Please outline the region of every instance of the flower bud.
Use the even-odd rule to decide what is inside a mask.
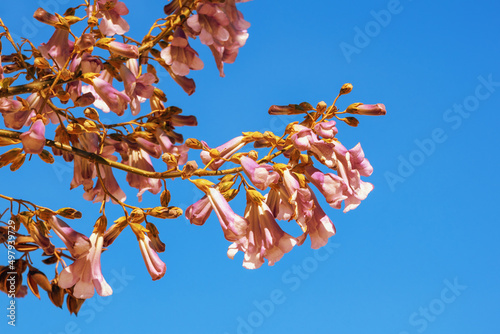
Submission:
[[[347,94],[351,92],[353,87],[351,83],[345,83],[341,88],[339,93],[339,97],[341,95]]]
[[[346,110],[347,113],[374,116],[385,115],[386,113],[385,105],[380,103],[374,105],[370,104],[354,103],[349,106]]]
[[[193,149],[201,149],[203,148],[203,144],[198,140],[193,138],[188,138],[185,142],[186,146]]]
[[[58,209],[57,214],[65,218],[72,219],[79,219],[82,217],[82,213],[72,208],[68,208],[70,207],[66,208]]]

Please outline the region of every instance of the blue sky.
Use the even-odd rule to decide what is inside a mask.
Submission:
[[[450,1],[270,1],[256,0],[239,6],[251,25],[249,39],[234,64],[225,66],[226,77],[221,79],[208,49],[192,42],[205,64],[205,70],[191,73],[197,84],[197,92],[189,98],[165,76],[161,87],[166,91],[170,104],[184,108],[184,113],[196,115],[200,125],[194,129],[182,129],[185,138],[196,137],[216,146],[248,130],[283,132],[286,123],[297,120],[291,116],[281,119],[266,114],[271,104],[332,102],[343,82],[352,82],[355,90],[338,101],[341,108],[353,102],[384,103],[388,112],[385,117],[360,117],[361,124],[355,129],[340,124],[338,138],[349,148],[360,142],[375,171],[369,180],[376,188],[359,208],[346,214],[323,205],[336,225],[337,233],[323,250],[313,251],[307,243],[293,250],[273,267],[264,266],[252,272],[241,267],[241,254],[232,261],[225,256],[228,245],[214,216],[202,227],[192,226],[183,218],[157,223],[167,250],[161,256],[167,265],[167,273],[161,281],[152,282],[144,266],[134,235],[127,230],[102,257],[103,273],[116,292],[109,298],[95,298],[85,303],[78,318],[52,306],[44,293],[41,302],[31,295],[18,301],[18,333],[35,331],[46,334],[105,332],[228,333],[380,333],[384,334],[445,333],[494,333],[500,331],[497,314],[500,298],[498,261],[500,254],[497,237],[500,232],[496,210],[500,183],[495,170],[499,166],[497,129],[500,122],[500,49],[496,35],[500,30],[497,14],[500,8],[496,2]],[[63,161],[51,166],[43,164],[35,157],[13,175],[8,169],[1,169],[0,192],[53,208],[72,206],[84,212],[84,219],[74,223],[76,228],[90,234],[99,206],[83,202],[81,188],[68,191],[72,173]],[[54,0],[19,7],[16,2],[2,2],[0,18],[17,34],[27,33],[36,46],[50,37],[51,28],[32,26],[32,11],[50,2],[49,11],[64,12],[68,1]],[[131,36],[141,36],[165,3],[126,1],[131,13],[126,17],[133,28]],[[184,208],[202,195],[190,184],[175,181],[172,186],[173,203]],[[159,199],[146,195],[143,203],[154,206]],[[125,186],[130,202],[135,203],[135,191]],[[120,215],[119,210],[109,210],[109,217]],[[235,210],[243,213],[242,205],[235,205]],[[0,326],[7,329],[5,317]],[[125,175],[118,173],[122,184]]]

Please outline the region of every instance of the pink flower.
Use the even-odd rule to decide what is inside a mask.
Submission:
[[[330,139],[334,137],[338,132],[335,121],[329,121],[327,122],[323,122],[319,123],[314,126],[314,130],[316,134],[324,138]]]
[[[203,69],[204,65],[200,58],[198,57],[198,53],[190,47],[188,40],[182,28],[177,28],[174,33],[174,37],[170,45],[162,50],[161,56],[166,63],[171,66],[172,70],[176,75],[185,76],[189,74],[190,70],[199,70]]]
[[[344,183],[343,179],[336,175],[332,173],[324,174],[319,170],[312,166],[307,166],[305,169],[305,174],[308,180],[312,182],[318,189],[325,198],[328,204],[333,208],[340,209],[342,201],[348,197],[344,195],[348,187]]]
[[[337,167],[338,174],[343,180],[348,189],[344,193],[345,197],[346,195],[344,212],[346,212],[356,208],[367,196],[373,189],[373,184],[360,180],[360,175],[367,175],[371,174],[372,168],[368,161],[364,158],[364,154],[359,144],[354,148],[352,154],[340,143],[336,141],[334,149],[336,157],[338,161]],[[361,167],[361,170],[356,169]]]
[[[216,148],[216,149],[220,154],[220,159],[218,158],[211,163],[210,162],[212,159],[208,151],[202,151],[200,154],[201,159],[204,164],[211,164],[207,167],[213,170],[217,170],[225,161],[222,159],[227,159],[235,153],[240,149],[247,143],[244,138],[244,136],[239,136],[232,139],[226,143]],[[206,143],[202,142],[204,146],[210,149]]]
[[[249,223],[246,237],[235,242],[228,248],[228,256],[232,259],[239,250],[245,252],[243,267],[250,269],[254,269],[258,268],[264,263],[264,259],[268,259],[268,264],[271,266],[281,259],[285,253],[289,252],[297,243],[297,239],[284,232],[276,222],[271,211],[264,201],[264,197],[254,190],[249,190],[247,193],[247,207],[245,213],[245,218]]]
[[[149,191],[154,194],[158,194],[161,190],[161,181],[158,179],[154,179],[128,172],[126,178],[126,179],[130,186],[139,189],[137,196],[140,202],[142,199],[142,195],[145,191]],[[124,163],[130,166],[138,168],[146,171],[155,172],[149,155],[142,149],[134,150],[136,149],[129,149],[127,161],[124,161]]]
[[[42,119],[39,119],[34,122],[29,131],[25,132],[19,136],[22,142],[24,151],[28,154],[40,154],[45,146],[45,126]]]
[[[107,45],[110,51],[124,57],[136,59],[139,58],[139,51],[137,46],[129,44],[122,43],[114,41],[110,41]]]
[[[120,70],[120,74],[124,82],[125,89],[125,93],[129,96],[131,100],[130,104],[132,113],[135,117],[140,111],[140,104],[144,102],[151,97],[154,91],[154,87],[152,85],[155,81],[155,76],[150,73],[146,73],[140,76],[138,76],[139,69],[138,68],[137,60],[133,59],[129,59],[126,63],[126,67],[123,63]]]
[[[244,173],[248,176],[255,187],[261,190],[264,190],[272,184],[277,183],[279,179],[279,175],[277,172],[273,171],[273,167],[267,164],[259,164],[255,161],[249,157],[243,156],[240,160]]]
[[[311,148],[311,144],[318,140],[317,136],[313,132],[312,130],[304,126],[296,124],[292,127],[296,131],[291,137],[292,142],[295,147],[296,148],[301,151],[310,150]]]
[[[54,59],[55,63],[61,70],[69,58],[74,46],[74,42],[69,40],[69,31],[64,29],[56,29],[50,40],[46,44],[44,43],[39,46],[39,50],[45,59],[49,60]]]
[[[276,219],[289,221],[295,217],[295,206],[290,203],[289,199],[290,197],[286,188],[281,182],[277,185],[272,187],[268,194],[266,194],[266,204],[270,209]]]
[[[125,194],[118,184],[113,174],[111,166],[99,165],[100,170],[99,170],[103,180],[104,185],[107,191],[117,199],[122,202],[123,202],[127,199]],[[86,200],[95,202],[102,202],[106,196],[106,201],[110,201],[110,198],[103,189],[101,183],[98,179],[95,184],[95,187],[86,191],[83,196]],[[112,202],[116,204],[116,201],[111,197]],[[115,159],[117,158],[113,156]],[[111,157],[107,157],[108,159]]]
[[[88,253],[91,247],[91,241],[84,235],[74,230],[68,225],[63,221],[55,216],[52,216],[47,222],[56,235],[61,239],[66,246],[68,250],[73,257],[78,258]]]
[[[163,152],[171,154],[175,157],[177,161],[177,165],[173,165],[169,164],[167,165],[169,169],[175,168],[186,163],[188,158],[188,154],[189,148],[184,144],[176,146],[163,130],[159,126],[155,131],[155,136]]]
[[[195,92],[196,86],[194,80],[186,77],[184,76],[180,76],[174,73],[170,66],[166,66],[165,67],[167,71],[175,82],[189,95],[191,95]]]
[[[313,196],[312,192],[309,187],[301,187],[300,183],[296,176],[288,169],[285,169],[282,171],[283,175],[283,181],[284,185],[289,197],[288,201],[294,208],[294,215],[293,217],[305,232],[307,220],[310,220],[313,214],[314,205]]]
[[[76,259],[74,263],[64,269],[60,274],[58,284],[62,289],[74,287],[73,294],[76,298],[83,299],[91,298],[94,294],[94,288],[100,296],[108,296],[112,294],[112,289],[102,276],[100,258],[102,251],[105,226],[98,224],[89,239],[91,246],[87,253],[83,254]]]
[[[234,212],[222,194],[217,189],[213,188],[208,188],[206,194],[218,218],[224,233],[225,237],[228,241],[236,241],[245,236],[248,224],[248,221],[244,218],[234,213]]]
[[[204,224],[209,217],[212,211],[212,207],[209,199],[207,195],[205,195],[199,200],[187,208],[185,214],[186,218],[190,221],[191,224],[199,225],[200,226]]]
[[[233,63],[238,53],[238,49],[244,45],[248,37],[247,28],[251,25],[243,19],[243,15],[236,9],[235,0],[229,0],[222,4],[217,4],[206,2],[202,2],[198,5],[197,14],[190,17],[187,21],[187,25],[192,31],[193,35],[199,35],[202,43],[210,47],[215,59],[221,76],[224,76],[223,67],[223,63]]]
[[[127,108],[127,104],[131,101],[129,97],[125,94],[117,90],[108,82],[99,78],[93,78],[93,85],[95,92],[99,95],[109,108],[111,111],[115,112],[118,116],[122,116],[124,114],[124,110]]]
[[[95,16],[102,19],[99,26],[99,30],[106,36],[111,36],[117,34],[122,35],[127,32],[130,28],[128,24],[121,16],[127,15],[129,11],[124,2],[122,2],[115,0],[98,0],[97,7],[99,13]],[[89,6],[89,17],[93,10],[93,6]]]
[[[94,164],[83,158],[77,155],[74,155],[74,175],[72,180],[70,184],[70,190],[83,184],[84,191],[86,192],[90,191],[93,187],[93,180],[97,175],[96,169]],[[85,133],[78,136],[78,142],[73,144],[76,148],[84,150],[90,153],[96,153],[99,147],[99,138],[97,134],[93,133]]]
[[[311,248],[318,249],[324,246],[328,243],[328,239],[336,233],[334,225],[330,219],[322,209],[316,197],[311,190],[312,198],[314,203],[314,207],[313,214],[310,220],[307,221],[306,225],[307,229],[305,234],[309,235],[311,242]],[[303,242],[305,235],[298,239],[300,244]]]
[[[153,280],[157,280],[163,277],[166,272],[166,265],[159,257],[156,251],[153,249],[151,239],[146,235],[142,233],[142,238],[138,238],[140,250],[147,268],[147,269]]]
[[[369,177],[373,172],[373,168],[367,159],[366,159],[360,143],[358,143],[355,147],[349,150],[349,156],[352,168],[358,170],[360,174],[360,175]]]

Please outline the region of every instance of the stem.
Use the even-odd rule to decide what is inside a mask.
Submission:
[[[88,160],[92,163],[105,165],[125,171],[150,178],[159,179],[177,178],[182,176],[182,172],[180,171],[153,172],[147,171],[121,163],[110,160],[96,154],[92,153],[58,142],[48,139],[46,139],[45,145],[50,147],[55,148],[72,153]],[[199,169],[193,173],[193,176],[217,176],[236,173],[242,171],[243,167],[237,167],[219,171],[210,171]],[[15,139],[19,139],[21,132],[0,129],[0,137]],[[257,163],[268,162],[280,155],[292,146],[288,146],[277,152],[258,161]]]

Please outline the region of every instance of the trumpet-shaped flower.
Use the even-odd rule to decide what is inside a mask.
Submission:
[[[228,256],[232,259],[237,252],[241,251],[245,253],[243,267],[250,269],[254,269],[258,268],[264,263],[264,259],[268,259],[268,263],[271,267],[278,261],[298,243],[297,239],[284,232],[276,222],[273,214],[265,202],[265,198],[254,190],[247,190],[247,207],[245,213],[245,218],[249,223],[246,236],[235,242],[228,248]]]
[[[29,154],[40,154],[45,146],[45,126],[42,119],[39,119],[34,122],[29,131],[26,132],[20,135],[20,138],[22,142],[24,151]]]
[[[104,235],[105,225],[98,224],[89,239],[91,246],[87,253],[83,254],[76,259],[74,263],[64,269],[60,274],[58,284],[62,288],[70,288],[74,286],[73,293],[74,297],[81,299],[86,299],[91,298],[94,294],[94,288],[100,296],[108,296],[112,294],[111,288],[102,275],[100,259],[102,251]]]

